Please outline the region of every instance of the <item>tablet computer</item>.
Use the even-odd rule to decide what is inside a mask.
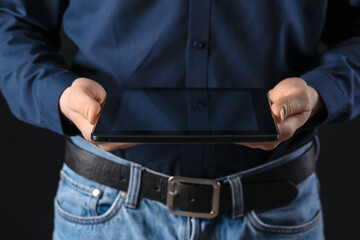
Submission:
[[[278,130],[271,112],[266,89],[251,89],[195,88],[191,89],[167,88],[122,88],[108,92],[108,96],[96,125],[93,130],[91,137],[94,141],[116,142],[161,143],[218,143],[275,141],[279,139]]]

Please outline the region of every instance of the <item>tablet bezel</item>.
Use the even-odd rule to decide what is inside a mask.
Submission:
[[[175,88],[122,88],[116,92],[129,90],[148,91],[197,91],[201,90],[206,91],[242,91],[250,92],[254,105],[257,124],[261,129],[257,131],[210,131],[190,131],[163,131],[117,131],[111,130],[113,119],[107,119],[100,117],[107,111],[113,111],[115,103],[111,97],[107,97],[105,104],[98,120],[91,134],[91,139],[95,141],[107,142],[152,143],[222,143],[245,142],[260,142],[275,141],[279,139],[279,132],[270,108],[270,103],[266,90],[261,88]],[[110,129],[107,133],[102,132],[97,128],[99,124],[108,125]],[[265,110],[265,115],[260,112]],[[264,124],[268,125],[264,129]],[[107,124],[103,122],[107,120]],[[269,131],[264,131],[265,129]]]

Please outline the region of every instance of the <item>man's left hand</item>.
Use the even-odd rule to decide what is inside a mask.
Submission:
[[[292,137],[296,130],[306,123],[322,106],[322,101],[317,91],[306,83],[303,79],[294,77],[295,78],[287,78],[276,85],[268,94],[271,104],[271,109],[275,119],[280,135],[280,139],[272,142],[250,143],[236,143],[252,148],[259,148],[265,150],[271,150],[277,147],[282,142]]]

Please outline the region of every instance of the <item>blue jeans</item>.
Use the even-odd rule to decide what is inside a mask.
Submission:
[[[64,165],[61,174],[58,191],[55,199],[54,240],[109,239],[167,239],[247,239],[309,239],[313,240],[324,239],[323,232],[323,225],[318,183],[315,173],[298,185],[299,194],[296,199],[286,206],[261,212],[257,211],[249,211],[240,216],[234,216],[234,214],[220,214],[214,219],[202,219],[179,216],[174,215],[168,212],[166,205],[159,202],[147,199],[139,199],[135,207],[129,203],[131,199],[136,199],[138,191],[134,188],[127,192],[122,192],[87,179],[79,175]],[[310,143],[302,148],[282,158],[261,166],[237,174],[242,176],[254,174],[259,171],[293,160],[309,148]],[[74,143],[89,151],[116,162],[130,166],[134,163],[130,162],[103,151],[90,143],[86,142],[80,138],[73,138]],[[133,184],[137,182],[140,178],[132,178]],[[230,179],[228,176],[217,180]]]

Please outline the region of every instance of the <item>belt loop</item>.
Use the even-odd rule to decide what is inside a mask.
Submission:
[[[315,160],[317,161],[319,156],[320,150],[320,141],[318,135],[316,135],[315,138],[315,140],[313,144],[315,144]]]
[[[227,181],[229,182],[231,188],[232,198],[232,209],[233,207],[232,216],[234,218],[238,218],[243,216],[244,214],[244,205],[243,196],[242,183],[240,177],[241,176],[230,176],[232,177],[228,177]]]
[[[139,193],[141,182],[142,170],[144,169],[140,166],[142,165],[134,164],[132,164],[131,167],[130,172],[130,176],[128,190],[127,195],[125,201],[125,206],[131,208],[136,208],[138,200]]]

